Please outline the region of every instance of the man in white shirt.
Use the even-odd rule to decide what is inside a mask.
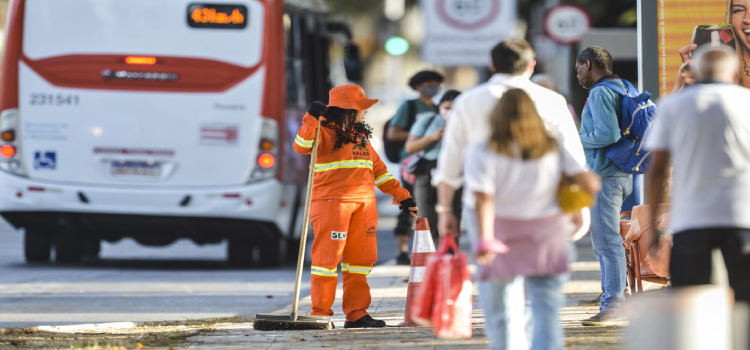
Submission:
[[[508,39],[495,46],[491,52],[492,62],[491,68],[495,73],[489,81],[463,93],[454,101],[452,114],[447,123],[444,133],[442,146],[436,169],[433,175],[433,183],[438,189],[438,204],[435,208],[439,215],[438,226],[440,234],[458,236],[459,230],[456,219],[450,209],[455,192],[463,185],[463,176],[464,150],[473,143],[488,139],[490,130],[489,124],[490,114],[506,90],[517,88],[524,90],[534,102],[549,132],[559,140],[581,167],[586,167],[586,161],[582,145],[573,119],[570,114],[565,98],[561,95],[531,82],[530,78],[533,74],[536,63],[534,50],[530,44],[522,39]],[[470,191],[463,191],[463,214],[470,241],[474,242],[477,236],[477,232],[474,194]]]
[[[700,83],[685,88],[675,95],[665,98],[648,136],[644,147],[653,152],[648,176],[647,203],[662,203],[670,162],[674,168],[674,176],[669,227],[675,232],[671,254],[670,271],[672,287],[709,284],[712,270],[712,249],[720,248],[726,265],[730,286],[735,290],[735,299],[750,302],[750,120],[748,113],[750,90],[734,84],[739,72],[739,61],[731,48],[721,45],[716,47],[703,47],[694,54],[689,66]],[[657,206],[652,205],[651,217],[657,218]],[[653,248],[655,242],[646,243]],[[651,237],[659,237],[655,232]]]

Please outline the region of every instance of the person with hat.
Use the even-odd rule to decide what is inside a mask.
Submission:
[[[439,110],[432,100],[439,94],[444,79],[443,75],[435,71],[425,70],[417,73],[410,78],[408,82],[409,87],[419,93],[419,98],[406,101],[401,105],[387,126],[386,139],[391,142],[399,142],[404,145],[401,149],[400,160],[404,161],[409,155],[405,148],[405,143],[409,138],[411,129],[419,119],[432,117],[439,114]],[[397,265],[410,265],[410,260],[408,252],[408,244],[410,236],[413,231],[411,219],[408,214],[402,213],[398,218],[397,225],[393,232],[397,238]],[[403,185],[407,190],[412,191],[413,184],[402,178]]]
[[[385,327],[385,321],[373,319],[366,311],[371,302],[370,290],[366,278],[377,259],[377,230],[378,216],[374,185],[384,192],[394,197],[392,204],[400,205],[401,210],[417,215],[417,208],[412,196],[388,170],[370,143],[372,128],[363,121],[368,109],[379,100],[367,98],[363,89],[356,85],[343,85],[332,89],[329,93],[329,106],[317,101],[312,103],[294,142],[294,150],[301,154],[311,154],[317,127],[321,125],[314,171],[311,212],[311,219],[315,238],[312,247],[311,287],[312,315],[321,316],[332,316],[338,275],[337,268],[340,261],[344,287],[343,310],[346,316],[345,328]]]

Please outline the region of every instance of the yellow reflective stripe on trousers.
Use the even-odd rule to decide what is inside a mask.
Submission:
[[[395,178],[391,173],[387,172],[386,173],[381,175],[375,179],[375,185],[378,186],[379,186],[384,183]]]
[[[328,277],[336,277],[337,273],[336,269],[331,270],[321,267],[315,266],[311,266],[311,273],[312,275],[316,275]]]
[[[306,148],[312,148],[313,142],[315,140],[306,140],[301,137],[298,134],[295,140],[295,143],[301,147]]]
[[[363,266],[359,266],[347,264],[342,264],[342,272],[347,272],[357,274],[369,275],[372,269],[371,267]]]
[[[354,168],[363,168],[372,169],[373,165],[372,161],[364,160],[348,160],[342,161],[320,164],[315,164],[315,172],[323,172],[337,169]]]

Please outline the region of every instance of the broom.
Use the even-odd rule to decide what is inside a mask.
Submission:
[[[307,194],[304,212],[304,217],[301,234],[294,293],[294,298],[292,306],[291,314],[256,314],[255,320],[253,324],[254,329],[263,331],[284,330],[314,330],[318,329],[329,330],[334,328],[332,321],[330,316],[320,316],[298,315],[299,297],[300,293],[302,273],[310,215],[314,171],[317,155],[320,131],[320,121],[318,120],[315,136],[312,149],[306,194]]]

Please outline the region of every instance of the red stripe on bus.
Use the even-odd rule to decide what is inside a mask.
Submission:
[[[126,64],[123,59],[127,54],[120,55],[69,55],[52,57],[38,60],[33,60],[22,54],[22,60],[33,70],[51,84],[61,87],[86,89],[103,90],[155,91],[164,92],[223,92],[235,86],[257,72],[261,64],[247,68],[214,60],[180,57],[171,57],[159,56],[159,65],[147,66],[135,66]],[[160,73],[177,76],[176,80],[169,80],[121,79],[113,77],[117,72],[140,73]],[[104,71],[109,71],[110,78],[103,77]]]

